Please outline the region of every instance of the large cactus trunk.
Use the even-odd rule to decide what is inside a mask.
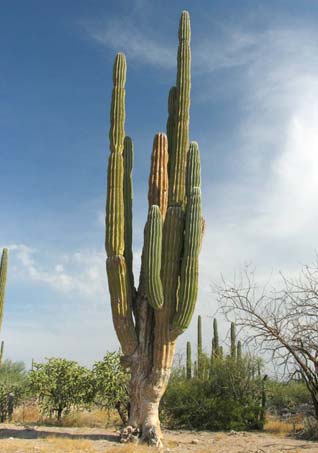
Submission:
[[[122,432],[122,440],[137,436],[151,444],[160,445],[162,438],[158,413],[159,404],[169,380],[175,349],[176,338],[188,327],[192,317],[197,297],[198,281],[198,258],[202,240],[203,222],[201,211],[200,162],[198,144],[189,142],[190,76],[191,59],[190,46],[190,21],[188,12],[184,11],[181,16],[179,28],[178,66],[176,86],[169,91],[167,133],[158,133],[154,138],[150,169],[148,199],[149,205],[148,218],[145,226],[140,277],[138,291],[134,286],[132,246],[132,185],[133,145],[131,139],[125,136],[125,97],[126,63],[125,56],[121,53],[116,56],[113,73],[113,88],[110,121],[110,153],[108,165],[106,216],[106,237],[107,271],[114,326],[123,352],[123,364],[131,371],[129,427]]]
[[[166,389],[169,380],[175,349],[175,341],[168,341],[165,345],[161,344],[160,350],[165,349],[166,358],[164,363],[161,361],[157,364],[154,358],[154,341],[153,337],[154,321],[153,310],[146,300],[139,299],[137,303],[140,309],[139,313],[142,317],[140,327],[139,344],[137,349],[131,358],[130,406],[129,427],[123,431],[124,437],[128,434],[128,437],[141,437],[141,440],[153,445],[160,446],[162,436],[159,418],[159,407],[160,401]]]

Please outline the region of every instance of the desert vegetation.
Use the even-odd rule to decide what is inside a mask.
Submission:
[[[108,447],[104,443],[96,450],[91,441],[133,443],[125,446],[118,445],[118,451],[135,451],[135,444],[145,444],[162,449],[164,429],[172,447],[181,452],[186,443],[191,451],[218,451],[214,444],[231,436],[240,443],[245,435],[250,440],[249,447],[264,432],[284,436],[290,435],[318,440],[318,354],[317,331],[318,266],[305,267],[298,279],[290,280],[282,276],[283,286],[268,291],[256,283],[253,273],[248,270],[237,280],[214,285],[219,305],[228,324],[228,336],[220,335],[217,317],[210,321],[210,335],[204,334],[200,314],[197,319],[197,342],[188,341],[185,350],[175,358],[177,338],[187,330],[194,314],[198,293],[199,259],[205,229],[201,201],[201,163],[198,143],[190,140],[191,36],[190,15],[184,10],[179,21],[176,82],[169,92],[166,131],[155,134],[150,162],[148,197],[148,215],[144,229],[139,284],[133,273],[133,190],[132,177],[134,157],[134,143],[125,131],[125,90],[127,66],[125,54],[117,53],[113,67],[113,83],[110,113],[109,148],[106,199],[106,269],[113,322],[121,350],[105,352],[105,356],[90,367],[62,357],[49,357],[39,362],[33,360],[30,370],[23,363],[4,358],[4,341],[0,347],[0,420],[4,424],[0,430],[0,438],[47,439],[47,445],[36,447],[44,451],[101,451]],[[8,251],[5,247],[2,253],[0,268],[0,329],[2,323],[8,265]],[[281,376],[275,377],[275,368],[265,363],[269,352]],[[181,430],[179,440],[175,440],[170,430]],[[4,451],[17,451],[13,445],[5,444]],[[196,447],[201,441],[194,436],[205,438],[206,444]],[[79,427],[98,431],[76,431]],[[222,447],[229,451],[230,439]],[[147,446],[142,445],[139,451],[146,451]],[[211,441],[210,432],[217,432]]]

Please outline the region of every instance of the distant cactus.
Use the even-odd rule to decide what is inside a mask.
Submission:
[[[8,249],[4,248],[2,252],[1,260],[0,265],[0,329],[1,329],[3,318],[3,314],[5,299],[5,293],[7,276],[8,260]],[[4,348],[4,341],[1,342],[0,355],[0,365],[2,364]]]
[[[8,249],[4,247],[2,254],[0,266],[0,329],[1,329],[3,317],[3,313],[5,298],[5,292],[7,276],[8,258]]]
[[[213,323],[213,329],[212,348],[212,353],[213,357],[218,357],[220,353],[220,349],[219,340],[218,329],[217,320],[218,319],[214,318]]]
[[[189,326],[194,311],[198,289],[198,259],[201,246],[204,224],[201,211],[201,193],[200,158],[198,144],[189,140],[189,120],[191,77],[190,24],[189,13],[185,10],[180,17],[176,85],[170,90],[168,104],[167,135],[160,133],[155,135],[152,150],[148,197],[148,217],[144,232],[140,277],[138,291],[134,287],[132,243],[132,186],[133,144],[131,139],[125,135],[125,100],[126,60],[124,54],[120,53],[116,56],[113,72],[113,86],[110,119],[110,152],[108,164],[106,215],[106,231],[107,273],[114,326],[124,355],[123,362],[129,366],[131,372],[130,401],[131,406],[129,423],[132,427],[131,432],[138,432],[142,440],[160,445],[161,434],[158,413],[159,403],[168,383],[174,355],[176,338]]]
[[[2,365],[4,350],[4,342],[2,339],[0,349],[0,366]]]
[[[186,355],[186,377],[187,379],[191,379],[192,375],[192,363],[191,348],[191,344],[188,340],[187,344]]]
[[[231,343],[231,352],[230,354],[232,359],[235,360],[236,358],[236,353],[237,355],[236,348],[236,332],[235,323],[233,322],[231,322],[231,333],[230,337]]]
[[[203,360],[202,341],[202,320],[200,315],[198,316],[197,333],[197,357],[198,371],[198,375],[199,379],[201,379],[203,374]]]
[[[198,370],[197,361],[195,361],[193,367],[193,376],[194,378],[198,378]]]
[[[260,419],[261,429],[264,426],[266,417],[267,396],[266,387],[267,375],[265,375],[262,380],[262,384],[261,401],[261,406]]]
[[[240,339],[237,343],[237,362],[240,362],[242,359],[242,345]]]

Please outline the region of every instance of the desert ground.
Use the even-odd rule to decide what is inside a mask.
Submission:
[[[127,453],[155,451],[147,447],[131,444],[127,445],[118,443],[118,434],[114,428],[103,429],[95,428],[76,428],[33,426],[9,424],[0,424],[0,451],[5,453],[44,452],[56,453],[63,452],[88,452]],[[270,453],[283,452],[296,453],[307,452],[318,453],[318,442],[313,442],[298,440],[289,437],[265,433],[243,432],[214,433],[208,432],[176,431],[164,430],[165,444],[161,452],[188,452],[235,453]]]

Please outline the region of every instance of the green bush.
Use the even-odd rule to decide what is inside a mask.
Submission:
[[[302,404],[307,404],[312,407],[312,400],[307,388],[305,384],[302,380],[297,381],[281,382],[270,380],[267,385],[268,391],[268,407],[275,410],[279,411],[284,408],[287,408],[291,410]]]
[[[78,409],[82,407],[86,407],[92,402],[94,395],[94,381],[92,373],[90,370],[78,364],[77,362],[58,358],[49,358],[46,363],[34,363],[33,368],[29,374],[29,383],[32,394],[37,397],[38,402],[43,413],[50,415],[56,414],[59,421],[63,415],[68,413],[72,408]]]
[[[209,370],[209,375],[206,380],[194,379],[184,379],[176,372],[173,377],[162,401],[161,414],[165,423],[172,428],[204,429],[211,430],[231,430],[262,429],[264,421],[264,412],[261,406],[263,382],[261,376],[255,372],[259,366],[257,359],[246,357],[237,362],[228,357],[224,359],[214,358]]]
[[[0,419],[3,423],[6,419],[11,419],[14,407],[18,405],[27,394],[27,375],[24,363],[22,362],[14,362],[8,359],[0,365]]]
[[[98,407],[109,410],[116,408],[123,422],[126,423],[128,416],[128,401],[129,401],[127,389],[129,377],[128,373],[124,369],[121,365],[120,360],[120,354],[115,352],[107,352],[102,361],[95,362],[93,366],[93,373],[95,390],[94,401]]]

